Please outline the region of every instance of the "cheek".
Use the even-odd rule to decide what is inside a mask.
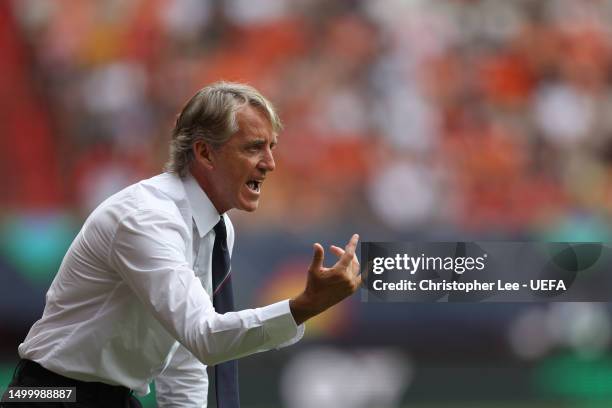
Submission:
[[[230,175],[231,179],[235,184],[237,188],[241,188],[245,184],[249,177],[249,174],[244,168],[236,167],[232,170],[231,177]]]
[[[252,177],[254,172],[255,171],[260,160],[258,157],[252,157],[248,159],[246,159],[240,163],[241,164],[235,168],[240,168],[239,172],[242,176],[242,177],[247,179]]]
[[[238,158],[234,157],[229,159],[228,163],[234,163],[232,165],[225,167],[225,183],[228,189],[232,188],[235,189],[240,189],[249,179],[253,177],[258,161],[258,158],[249,157],[249,158],[244,157]]]

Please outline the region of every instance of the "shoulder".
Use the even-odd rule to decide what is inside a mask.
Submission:
[[[142,181],[136,184],[134,189],[135,197],[138,201],[138,205],[141,210],[159,210],[175,214],[181,216],[181,209],[187,205],[185,191],[181,179],[176,175],[169,173],[163,173],[154,177]]]
[[[175,225],[182,229],[188,230],[181,209],[184,199],[184,193],[181,189],[180,179],[174,180],[172,175],[165,173],[149,179],[143,180],[128,187],[110,197],[97,207],[88,218],[84,227],[93,227],[106,230],[113,235],[120,225],[129,225],[144,229],[162,225]]]

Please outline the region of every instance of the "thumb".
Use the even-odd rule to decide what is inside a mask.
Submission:
[[[309,269],[314,271],[318,271],[322,266],[323,264],[324,254],[324,250],[322,246],[318,243],[313,244],[313,249],[314,251],[312,261]]]

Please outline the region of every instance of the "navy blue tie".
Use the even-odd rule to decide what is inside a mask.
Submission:
[[[234,305],[230,271],[230,258],[227,246],[227,237],[225,223],[222,215],[221,220],[214,226],[215,236],[212,257],[213,305],[217,313],[223,314],[227,312],[234,311]],[[215,374],[217,408],[239,408],[238,372],[237,361],[233,360],[216,365],[214,369]]]

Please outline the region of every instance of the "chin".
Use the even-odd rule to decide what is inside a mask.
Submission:
[[[243,203],[239,208],[240,210],[248,212],[252,212],[256,211],[259,205],[258,201],[256,202]]]

